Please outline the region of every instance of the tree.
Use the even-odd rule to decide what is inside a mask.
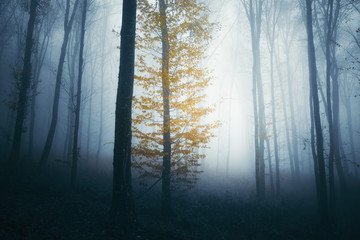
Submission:
[[[318,1],[319,8],[320,8],[315,18],[320,42],[325,57],[326,65],[325,81],[326,83],[326,101],[324,101],[328,123],[329,138],[329,206],[331,211],[334,212],[335,196],[335,188],[334,165],[335,164],[339,178],[340,188],[345,195],[346,190],[346,184],[344,172],[340,157],[340,147],[341,143],[339,139],[339,90],[338,77],[339,75],[336,52],[338,37],[338,30],[344,10],[343,6],[340,4],[340,0],[330,0],[328,1]]]
[[[295,119],[295,114],[293,94],[293,82],[294,80],[292,76],[292,71],[290,63],[291,59],[290,54],[291,45],[296,32],[296,28],[290,25],[289,21],[285,20],[285,26],[286,24],[285,30],[283,36],[283,41],[285,46],[284,53],[285,51],[286,61],[287,82],[288,92],[287,90],[288,96],[288,100],[290,108],[290,114],[289,112],[290,118],[291,133],[292,153],[291,157],[293,164],[293,175],[294,179],[298,181],[300,178],[300,166],[299,162],[298,143],[297,129]],[[292,15],[288,15],[289,18]]]
[[[135,51],[136,12],[137,4],[137,0],[124,0],[123,5],[120,52],[120,61],[118,83],[116,103],[115,122],[115,137],[114,148],[113,171],[113,182],[112,201],[110,213],[114,219],[120,213],[121,215],[121,219],[125,224],[129,223],[131,208],[131,148],[132,134],[131,130],[132,120],[132,103],[133,95],[134,73]]]
[[[39,22],[36,26],[34,36],[35,34],[35,49],[33,59],[34,63],[33,68],[33,75],[31,87],[31,97],[30,114],[29,137],[29,157],[33,160],[33,152],[35,123],[36,109],[36,98],[39,93],[38,88],[40,81],[40,76],[42,69],[44,65],[44,61],[48,50],[51,37],[57,17],[57,13],[55,11],[50,5],[50,1],[49,0],[45,1],[41,1],[47,3],[46,8],[47,6],[48,10],[44,11],[42,15],[46,15],[44,19]]]
[[[357,82],[353,81],[352,79],[347,77],[348,73],[346,73],[345,72],[343,81],[341,81],[342,87],[341,85],[342,95],[341,93],[342,98],[341,99],[346,111],[347,125],[349,141],[351,153],[351,160],[351,165],[356,165],[357,156],[354,144],[354,131],[352,119],[353,119],[352,112],[351,97],[355,95],[356,95],[356,88]],[[357,175],[358,169],[359,168],[355,166],[354,169],[354,174]]]
[[[73,140],[72,160],[71,181],[71,186],[74,187],[75,185],[77,173],[77,164],[79,156],[78,141],[79,124],[80,118],[81,96],[82,78],[84,65],[83,54],[84,50],[85,32],[85,27],[87,12],[88,11],[87,6],[87,0],[84,0],[83,5],[82,18],[81,25],[80,48],[79,56],[78,73],[77,92],[76,96],[75,119],[74,133]]]
[[[37,12],[38,0],[32,0],[30,7],[30,15],[28,23],[26,39],[26,44],[25,51],[24,62],[21,79],[21,83],[19,96],[18,101],[16,118],[14,136],[9,163],[15,165],[18,163],[20,150],[21,141],[25,116],[27,101],[27,93],[30,85],[31,75],[31,59],[33,44],[33,34]]]
[[[252,78],[253,84],[253,98],[254,120],[255,146],[255,160],[256,182],[256,187],[257,197],[260,199],[264,198],[265,192],[265,173],[264,152],[265,130],[265,109],[263,89],[261,76],[260,57],[260,45],[261,25],[262,15],[264,0],[255,1],[251,0],[242,0],[250,26],[251,30],[252,49],[253,61]]]
[[[100,88],[100,111],[99,118],[100,116],[99,125],[99,133],[97,146],[96,159],[96,169],[98,166],[102,143],[103,136],[103,132],[104,104],[104,82],[105,62],[105,53],[101,58],[101,67]],[[102,33],[103,38],[101,47],[102,49],[102,53],[104,53],[105,52],[106,34],[108,22],[107,10],[107,6],[104,11],[105,22],[102,28],[103,30],[103,35]]]
[[[134,99],[134,108],[133,131],[136,142],[133,148],[133,153],[135,160],[134,166],[138,169],[142,177],[150,176],[162,179],[162,213],[166,215],[171,214],[171,183],[181,182],[188,186],[192,186],[197,179],[199,160],[206,157],[197,150],[205,147],[213,135],[212,131],[219,123],[201,123],[205,116],[213,111],[213,106],[201,106],[206,97],[204,90],[210,83],[209,71],[200,64],[205,55],[214,25],[209,22],[209,10],[207,6],[194,0],[159,2],[159,6],[150,3],[146,0],[141,0],[139,4],[137,47],[137,65],[136,84],[138,93]]]
[[[314,167],[317,184],[316,184],[318,200],[318,207],[319,213],[323,220],[326,220],[328,216],[328,212],[327,191],[326,183],[325,164],[323,150],[323,141],[319,102],[318,91],[316,76],[316,62],[314,42],[313,34],[312,17],[312,0],[306,0],[306,26],[308,49],[308,57],[309,77],[310,93],[311,99],[310,104],[311,116],[314,117],[310,120],[315,122],[316,144],[316,159],[314,156]],[[315,154],[314,150],[312,154]]]
[[[72,153],[74,130],[74,120],[75,104],[76,106],[75,99],[75,87],[76,73],[77,59],[80,46],[80,31],[77,31],[81,28],[77,27],[71,35],[70,33],[69,46],[67,49],[67,65],[69,77],[69,81],[67,85],[66,91],[68,95],[67,127],[65,139],[64,150],[64,158],[66,162],[70,163],[72,160]]]
[[[69,35],[71,31],[77,7],[79,0],[75,1],[72,11],[70,16],[70,0],[66,0],[66,6],[64,24],[64,35],[58,66],[56,78],[55,90],[53,103],[52,114],[51,122],[50,127],[42,153],[41,158],[38,165],[38,169],[42,168],[46,163],[48,159],[50,152],[55,133],[57,123],[60,94],[60,90],[61,86],[63,69],[64,62],[69,39]]]
[[[6,48],[12,38],[16,33],[16,31],[13,31],[15,27],[14,25],[17,24],[16,17],[17,9],[21,9],[20,2],[21,1],[7,0],[2,0],[0,4],[0,33],[1,31],[0,40],[0,59],[4,58],[3,57],[3,52]]]
[[[265,14],[267,21],[266,29],[267,45],[270,56],[270,68],[271,90],[271,95],[272,117],[272,125],[273,129],[272,129],[274,140],[275,164],[276,165],[275,170],[276,194],[278,197],[280,194],[280,178],[278,144],[277,128],[276,115],[275,103],[274,70],[274,55],[275,47],[274,45],[276,29],[280,11],[281,1],[272,0],[265,3]]]

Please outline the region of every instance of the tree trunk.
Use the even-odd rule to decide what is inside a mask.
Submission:
[[[87,129],[86,146],[86,154],[88,161],[89,159],[89,152],[91,136],[91,126],[92,108],[92,93],[89,98],[89,113],[87,117],[88,122],[87,123]],[[92,77],[91,80],[90,86],[91,92],[93,89],[94,77]]]
[[[253,95],[254,124],[255,146],[255,168],[256,190],[257,196],[259,200],[263,199],[265,195],[265,174],[264,151],[265,127],[265,109],[261,76],[260,55],[260,39],[261,29],[262,7],[264,1],[262,0],[257,1],[249,0],[249,4],[246,4],[243,0],[243,5],[245,8],[247,16],[249,21],[251,32],[253,63],[252,75],[253,87],[252,91]]]
[[[68,151],[64,151],[66,155],[66,160],[69,164],[72,160],[72,153],[74,130],[74,123],[75,121],[74,116],[75,106],[74,99],[75,95],[74,91],[75,87],[76,69],[76,62],[80,46],[80,36],[76,35],[80,32],[76,31],[72,36],[74,41],[73,41],[72,45],[69,46],[67,56],[68,67],[70,86],[69,92],[68,107],[68,117],[66,139],[64,148]]]
[[[278,143],[276,115],[275,101],[274,78],[274,48],[275,26],[273,26],[273,28],[271,32],[271,35],[268,35],[270,59],[270,69],[271,91],[271,95],[272,117],[272,122],[274,142],[275,166],[275,174],[276,196],[280,196],[280,177],[279,162],[278,147]],[[274,23],[275,25],[275,20]]]
[[[353,165],[357,162],[357,158],[354,143],[353,133],[352,114],[350,101],[348,98],[348,100],[345,104],[345,106],[347,118],[348,131],[350,143],[352,158],[352,165]],[[358,171],[358,167],[356,166],[353,167],[354,171],[354,174],[357,175]]]
[[[226,159],[226,177],[228,177],[229,168],[230,156],[230,152],[231,134],[231,115],[232,97],[232,90],[234,82],[233,80],[231,83],[229,97],[229,113],[228,111],[229,117],[228,135],[227,158]]]
[[[291,134],[292,142],[291,140],[292,146],[292,152],[294,167],[295,180],[299,182],[300,176],[300,171],[298,153],[298,149],[297,130],[295,120],[295,116],[293,98],[293,92],[292,79],[290,79],[290,75],[291,71],[289,61],[290,63],[289,51],[289,47],[286,52],[286,57],[287,61],[286,62],[288,78],[288,92],[290,109],[291,127]]]
[[[103,122],[104,106],[103,102],[104,96],[103,98],[104,92],[104,73],[105,61],[105,57],[103,54],[101,61],[101,72],[100,85],[101,83],[100,89],[101,93],[100,98],[100,111],[99,130],[98,143],[96,157],[96,169],[98,169],[99,159],[102,145],[103,129]],[[102,42],[102,53],[106,52],[105,51],[106,35],[108,19],[107,18],[107,13],[105,13],[105,22],[103,28],[104,29],[103,36],[104,38]]]
[[[33,43],[33,33],[35,24],[36,16],[36,10],[38,2],[37,0],[31,0],[30,11],[30,15],[27,28],[26,43],[25,50],[24,63],[22,73],[21,83],[19,97],[18,101],[16,119],[15,124],[13,144],[12,146],[11,153],[9,161],[9,164],[14,165],[18,164],[19,158],[20,150],[23,127],[25,116],[27,101],[27,92],[30,84],[31,76],[31,59]]]
[[[134,73],[135,51],[136,10],[137,5],[136,0],[123,0],[123,6],[120,51],[120,63],[116,103],[115,122],[115,137],[114,148],[113,171],[113,185],[111,210],[111,216],[115,217],[121,214],[121,219],[125,227],[130,222],[131,200],[131,145],[132,103],[133,93]]]
[[[71,16],[68,22],[69,17],[70,7],[70,0],[67,0],[65,17],[64,24],[64,36],[58,66],[56,80],[55,90],[53,104],[52,112],[52,116],[49,130],[44,148],[38,166],[39,171],[47,162],[50,152],[55,133],[57,123],[58,115],[58,111],[60,96],[61,85],[63,69],[67,46],[68,46],[69,35],[71,31],[72,26],[75,14],[79,0],[75,2]]]
[[[170,90],[169,67],[169,49],[168,30],[167,26],[166,5],[165,0],[160,0],[159,3],[160,12],[161,30],[162,54],[162,78],[163,100],[163,160],[162,183],[162,207],[161,205],[162,214],[166,216],[167,215],[171,214],[171,200],[170,183],[171,161],[171,155],[170,118]]]
[[[81,25],[80,48],[79,56],[78,71],[77,94],[75,113],[75,120],[74,133],[73,148],[72,152],[73,152],[72,164],[71,175],[71,180],[70,182],[72,187],[75,187],[76,180],[77,174],[77,168],[79,156],[78,143],[79,122],[80,118],[81,98],[82,78],[84,65],[83,56],[84,47],[85,27],[87,11],[87,0],[84,0],[83,5],[82,20]]]
[[[328,214],[327,189],[326,182],[325,165],[323,151],[323,140],[320,113],[317,82],[316,79],[316,63],[315,50],[313,38],[312,15],[312,0],[306,0],[306,25],[308,48],[308,54],[309,76],[309,80],[310,88],[312,99],[312,103],[314,116],[316,139],[317,162],[319,170],[319,184],[317,185],[318,197],[318,201],[319,213],[324,222],[327,220]]]
[[[342,192],[342,194],[344,197],[347,191],[347,187],[346,180],[344,172],[343,165],[341,161],[340,150],[342,144],[340,140],[340,136],[339,105],[339,95],[338,72],[338,67],[335,52],[335,46],[333,46],[332,53],[333,51],[332,57],[333,61],[332,68],[332,91],[333,113],[333,123],[334,151],[335,164],[337,171],[340,185],[340,189]]]
[[[294,168],[293,157],[290,142],[289,127],[287,119],[287,112],[285,96],[282,78],[281,73],[280,65],[280,61],[278,60],[278,56],[276,57],[277,61],[277,65],[276,63],[277,69],[277,71],[279,75],[279,80],[281,93],[281,97],[282,101],[284,104],[282,104],[283,110],[283,117],[285,122],[285,126],[286,140],[287,141],[286,145],[288,149],[288,153],[289,157],[290,168],[292,180],[296,179],[295,178],[295,173]]]
[[[39,50],[35,52],[35,60],[36,62],[34,68],[32,92],[30,112],[30,116],[29,137],[29,157],[32,162],[33,156],[33,143],[34,137],[35,115],[35,111],[37,91],[40,78],[40,76],[44,61],[47,51],[50,39],[50,30],[47,31],[44,30],[44,35],[42,39],[40,49],[37,49]],[[38,42],[40,39],[40,28],[38,31]],[[52,25],[54,22],[53,20]]]
[[[275,191],[274,190],[273,172],[272,168],[271,151],[270,147],[270,143],[269,139],[265,133],[266,139],[265,138],[267,150],[268,156],[269,172],[270,180],[270,184],[271,194],[273,195]]]
[[[332,215],[333,214],[335,201],[334,173],[334,136],[332,116],[333,116],[332,111],[331,95],[330,74],[331,69],[330,48],[330,43],[332,34],[332,27],[333,5],[333,0],[329,0],[328,7],[326,14],[326,22],[325,26],[327,34],[325,44],[326,51],[325,49],[326,65],[326,92],[327,112],[327,116],[329,127],[328,127],[330,139],[329,164],[329,209]],[[327,12],[330,8],[330,13]]]

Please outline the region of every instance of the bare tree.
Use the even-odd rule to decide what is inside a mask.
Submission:
[[[34,52],[34,58],[33,75],[31,89],[31,99],[30,114],[29,137],[29,157],[33,160],[34,137],[36,109],[35,110],[36,105],[36,101],[38,93],[38,88],[40,81],[40,76],[44,63],[45,58],[48,51],[49,44],[56,20],[57,20],[56,14],[54,10],[50,10],[50,15],[47,11],[45,19],[44,19],[38,23],[35,29],[36,49]]]
[[[24,121],[27,102],[27,92],[29,88],[30,84],[31,74],[31,59],[33,44],[33,34],[37,12],[38,0],[32,0],[30,7],[30,15],[27,30],[25,51],[24,62],[21,79],[21,83],[17,109],[15,126],[13,144],[12,143],[11,153],[9,161],[9,164],[15,165],[18,163],[20,150],[21,141],[23,129],[23,125]]]
[[[264,198],[265,192],[265,173],[264,152],[265,130],[265,109],[260,64],[260,45],[261,25],[263,6],[264,0],[252,1],[254,0],[242,0],[243,7],[245,8],[246,14],[250,25],[251,31],[252,46],[253,64],[252,74],[253,80],[253,100],[254,116],[255,150],[256,188],[257,195],[259,199]]]
[[[280,192],[280,178],[279,161],[278,146],[277,125],[275,104],[274,69],[274,54],[275,48],[274,44],[276,33],[276,29],[279,17],[281,3],[282,1],[271,0],[266,2],[265,6],[266,26],[266,31],[267,45],[270,56],[270,69],[271,91],[271,95],[272,117],[272,129],[274,140],[275,168],[276,195],[279,196]]]
[[[80,44],[79,60],[78,67],[78,75],[77,90],[76,99],[75,116],[75,120],[74,133],[72,162],[71,179],[71,186],[74,187],[76,182],[77,172],[77,167],[79,155],[78,142],[78,136],[80,120],[81,97],[82,80],[84,65],[83,54],[84,50],[85,32],[85,27],[87,12],[88,11],[87,6],[88,1],[84,0],[83,4],[82,17],[81,25]]]
[[[54,98],[52,111],[52,115],[50,127],[47,137],[45,145],[38,165],[38,169],[41,169],[47,162],[50,152],[54,137],[58,118],[58,111],[59,105],[60,93],[62,78],[63,68],[69,37],[72,27],[79,0],[75,1],[72,11],[70,16],[70,0],[66,0],[66,6],[64,24],[64,35],[58,66],[56,81]]]
[[[327,188],[326,183],[325,164],[323,150],[324,152],[323,144],[322,125],[321,127],[320,110],[319,103],[317,82],[316,77],[316,62],[314,42],[313,34],[312,13],[312,0],[306,0],[306,26],[308,49],[309,80],[311,101],[310,104],[311,114],[314,118],[310,121],[315,121],[316,145],[316,160],[314,165],[315,169],[315,176],[318,176],[317,181],[316,188],[317,186],[318,205],[319,213],[323,220],[326,220],[328,216]]]

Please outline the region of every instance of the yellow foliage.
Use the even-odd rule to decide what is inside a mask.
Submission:
[[[197,0],[167,1],[166,20],[168,31],[168,41],[169,49],[168,56],[169,71],[164,73],[166,77],[163,83],[162,78],[162,50],[159,6],[146,0],[138,0],[136,51],[136,64],[135,81],[136,89],[133,101],[133,135],[134,139],[133,154],[135,161],[134,166],[139,169],[143,176],[161,176],[162,166],[161,158],[164,154],[162,148],[164,132],[170,131],[171,141],[172,181],[196,182],[196,174],[201,173],[195,169],[199,166],[199,160],[206,157],[198,152],[200,148],[205,148],[213,135],[212,131],[219,126],[219,123],[204,123],[206,115],[214,111],[214,106],[204,106],[205,95],[204,90],[211,84],[211,78],[209,74],[209,70],[201,66],[211,39],[211,34],[216,24],[209,22],[209,15],[210,11],[207,6]],[[164,106],[163,91],[164,87],[169,89],[170,113],[170,126],[164,126],[163,118]]]

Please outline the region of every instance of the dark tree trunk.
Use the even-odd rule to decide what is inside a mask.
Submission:
[[[132,103],[133,93],[134,73],[135,51],[136,10],[137,5],[136,0],[123,0],[123,6],[120,50],[120,63],[116,103],[115,124],[115,137],[114,148],[113,171],[113,185],[111,211],[111,216],[115,217],[121,214],[121,219],[125,225],[129,223],[131,210],[131,145]]]
[[[64,149],[65,158],[68,163],[71,163],[72,159],[72,153],[74,130],[74,126],[75,118],[74,120],[75,103],[74,101],[75,95],[74,91],[75,87],[76,72],[77,58],[80,46],[80,35],[78,36],[77,34],[81,34],[77,31],[71,36],[73,41],[68,48],[67,57],[69,77],[70,86],[69,87],[68,112],[67,127],[66,138],[64,146],[65,150]]]
[[[70,182],[72,187],[75,187],[77,174],[77,168],[79,156],[78,143],[79,122],[80,118],[81,98],[82,78],[84,65],[83,56],[84,47],[85,27],[87,11],[87,0],[84,0],[83,5],[82,20],[81,25],[80,48],[79,56],[78,71],[77,93],[76,98],[75,119],[73,147],[72,163],[71,176],[71,182]]]
[[[334,136],[332,116],[333,116],[332,111],[331,96],[330,73],[331,69],[330,48],[330,43],[332,34],[332,27],[333,5],[333,0],[329,0],[328,7],[326,14],[326,22],[325,26],[327,34],[325,44],[326,51],[325,49],[326,65],[326,92],[327,112],[327,116],[329,127],[328,127],[330,139],[329,163],[329,209],[332,215],[333,214],[335,201],[335,197],[334,174]],[[331,11],[328,13],[329,9]]]
[[[88,160],[89,158],[89,153],[90,147],[91,141],[90,143],[91,137],[91,127],[92,109],[92,93],[89,97],[89,112],[87,118],[87,129],[86,146],[86,156]],[[91,78],[90,86],[91,92],[93,89],[94,81],[94,77]]]
[[[11,149],[11,153],[9,161],[9,164],[14,165],[18,163],[20,151],[21,141],[25,116],[27,101],[27,92],[29,88],[31,77],[31,59],[33,43],[33,33],[35,24],[36,16],[36,10],[38,2],[37,0],[31,0],[30,11],[30,15],[27,28],[26,43],[25,50],[24,63],[22,73],[21,83],[16,116],[14,134],[13,144]]]
[[[306,0],[306,26],[308,46],[308,54],[309,76],[309,80],[310,88],[312,99],[312,104],[314,116],[316,139],[316,152],[317,156],[316,160],[318,165],[319,170],[318,174],[319,178],[319,184],[317,184],[319,213],[323,220],[326,220],[328,216],[327,188],[326,183],[325,165],[323,151],[323,141],[321,121],[320,116],[320,112],[317,83],[316,78],[316,63],[315,50],[313,38],[312,15],[312,0]]]
[[[216,160],[217,158],[216,163],[216,174],[220,173],[219,172],[220,155],[220,130],[218,130],[217,139],[217,156]],[[219,115],[219,120],[220,118],[220,113]]]
[[[41,44],[38,49],[35,53],[35,64],[33,68],[34,73],[33,76],[33,81],[31,101],[30,112],[29,138],[29,156],[31,162],[33,158],[33,147],[34,135],[35,119],[35,115],[36,97],[38,93],[38,85],[40,80],[40,76],[44,61],[47,51],[50,39],[50,35],[51,29],[55,21],[52,21],[51,24],[50,28],[44,30],[44,35],[42,39]],[[39,28],[38,31],[38,41],[40,41],[40,36],[41,28]]]
[[[162,56],[162,78],[163,100],[163,155],[164,153],[163,160],[162,183],[162,201],[161,210],[163,215],[167,215],[171,214],[171,198],[170,183],[171,161],[171,155],[170,120],[170,90],[169,67],[169,45],[166,10],[167,8],[165,0],[161,0],[159,1],[161,28]]]
[[[269,139],[265,133],[266,139],[265,138],[267,150],[268,156],[269,172],[270,180],[270,184],[271,194],[274,195],[274,187],[273,174],[272,165],[271,154],[270,143]]]
[[[315,142],[315,134],[314,117],[313,102],[312,98],[312,94],[310,92],[309,96],[310,110],[310,125],[311,123],[310,132],[310,137],[311,135],[310,141],[311,151],[312,155],[313,163],[315,178],[315,184],[317,191],[317,199],[319,199],[321,198],[319,194],[321,192],[317,190],[320,189],[319,180],[319,165],[317,159],[316,149]],[[318,207],[320,210],[320,201],[318,201]]]
[[[75,14],[79,0],[75,2],[71,16],[69,21],[70,5],[70,0],[67,0],[66,6],[66,10],[64,24],[64,36],[58,66],[56,80],[55,90],[53,104],[52,112],[52,116],[49,130],[44,148],[38,165],[38,169],[41,169],[47,162],[50,152],[55,133],[58,117],[58,111],[60,96],[61,85],[63,69],[67,46],[68,46],[69,35],[72,27]]]

